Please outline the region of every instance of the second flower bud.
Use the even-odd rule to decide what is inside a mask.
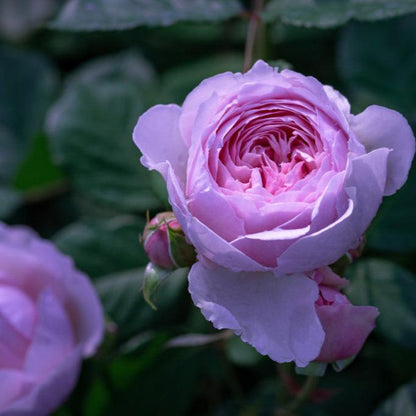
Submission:
[[[196,261],[196,255],[194,247],[188,242],[173,212],[163,212],[158,214],[146,224],[142,238],[142,240],[146,253],[153,264],[164,269],[172,269],[190,266]]]

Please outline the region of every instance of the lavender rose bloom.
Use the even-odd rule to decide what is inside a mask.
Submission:
[[[0,416],[40,416],[49,414],[66,399],[76,383],[82,359],[93,354],[102,339],[104,326],[102,309],[94,289],[85,275],[74,269],[72,260],[58,252],[51,243],[41,239],[28,229],[21,227],[9,227],[0,223]]]
[[[133,134],[135,143],[143,153],[142,164],[158,171],[165,177],[173,210],[188,239],[196,248],[200,260],[190,271],[190,288],[194,301],[217,328],[231,328],[261,352],[280,362],[295,360],[298,365],[305,365],[319,354],[325,335],[313,304],[319,297],[318,285],[304,273],[332,263],[359,243],[361,237],[375,215],[384,195],[392,194],[405,183],[414,153],[414,136],[407,122],[399,113],[383,107],[371,106],[357,116],[350,114],[349,101],[331,87],[324,86],[315,79],[289,70],[280,72],[259,60],[248,73],[224,73],[205,80],[188,95],[182,107],[174,105],[159,105],[151,108],[140,117]]]

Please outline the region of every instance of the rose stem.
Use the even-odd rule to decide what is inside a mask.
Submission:
[[[302,388],[296,397],[288,404],[283,409],[290,413],[295,411],[301,407],[309,398],[315,389],[319,381],[319,377],[315,376],[308,376]]]
[[[243,71],[245,72],[249,70],[253,63],[254,48],[256,43],[256,39],[259,37],[258,34],[259,27],[261,22],[261,18],[260,14],[263,6],[263,0],[253,0],[253,9],[250,15],[248,26],[245,48],[244,66]]]

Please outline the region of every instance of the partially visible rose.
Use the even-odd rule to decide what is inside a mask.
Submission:
[[[188,95],[182,107],[175,105],[159,105],[151,108],[139,118],[133,134],[134,141],[143,154],[142,163],[149,168],[159,171],[165,179],[174,213],[189,240],[196,247],[199,261],[193,266],[189,275],[190,291],[194,302],[215,327],[232,329],[260,352],[279,362],[295,361],[299,366],[304,366],[318,357],[325,339],[325,333],[315,308],[319,293],[318,285],[307,276],[311,271],[333,263],[359,244],[361,237],[375,215],[384,195],[392,195],[406,180],[415,149],[413,132],[404,117],[395,111],[380,106],[371,106],[357,116],[351,115],[348,100],[331,87],[323,85],[315,79],[289,70],[278,71],[260,60],[245,74],[224,73],[205,80]]]
[[[66,399],[76,383],[82,359],[92,355],[102,340],[104,325],[102,308],[93,287],[86,276],[74,268],[72,260],[62,254],[49,242],[41,239],[29,229],[21,227],[10,227],[0,223],[0,416],[39,416],[48,415]]]
[[[333,362],[350,358],[359,352],[368,336],[375,326],[375,321],[379,313],[376,307],[370,306],[355,306],[350,303],[346,296],[339,292],[343,288],[349,284],[347,280],[340,277],[333,272],[328,266],[317,270],[312,275],[313,280],[319,285],[319,298],[315,303],[315,307],[322,326],[325,333],[325,340],[318,356],[314,361],[323,362]]]
[[[192,265],[195,261],[195,251],[192,245],[188,243],[179,223],[172,212],[163,212],[158,214],[146,224],[142,238],[142,240],[146,253],[153,264],[154,265],[164,269],[171,269],[188,266]]]

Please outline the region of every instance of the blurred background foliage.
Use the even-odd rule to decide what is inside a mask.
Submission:
[[[0,1],[0,218],[11,224],[27,224],[52,241],[92,278],[104,305],[108,321],[107,338],[98,356],[85,363],[77,388],[55,416],[156,415],[272,415],[277,405],[298,392],[302,377],[294,374],[292,365],[276,365],[237,338],[215,331],[192,304],[186,289],[186,270],[178,270],[162,285],[156,296],[157,312],[144,302],[140,290],[147,260],[139,241],[147,210],[154,214],[169,207],[162,178],[140,166],[139,154],[130,137],[139,114],[155,103],[180,103],[203,78],[228,70],[241,72],[250,2],[235,0],[6,0]],[[262,59],[290,67],[334,86],[350,99],[355,114],[374,102],[402,112],[416,129],[416,6],[414,0],[268,0],[261,15],[265,23]],[[354,304],[375,304],[381,312],[376,329],[356,360],[340,374],[329,369],[311,400],[298,414],[316,416],[371,415],[416,416],[416,172],[414,167],[404,188],[384,203],[368,232],[364,256],[345,271],[351,282],[347,292]]]

